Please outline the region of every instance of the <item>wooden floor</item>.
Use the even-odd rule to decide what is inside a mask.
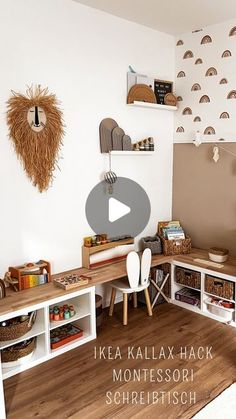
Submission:
[[[106,418],[159,418],[163,419],[190,418],[206,404],[236,380],[236,329],[219,323],[177,307],[173,305],[164,304],[160,305],[155,309],[153,318],[147,317],[145,308],[129,309],[129,326],[123,327],[121,323],[122,315],[122,308],[120,304],[115,306],[114,318],[108,318],[106,313],[102,328],[96,340],[82,347],[69,352],[17,376],[5,381],[5,390],[8,419],[48,418],[57,419],[67,418],[80,419],[89,418],[93,419]],[[137,382],[112,382],[112,368],[119,369],[149,368],[160,369],[181,369],[186,368],[194,370],[194,382],[188,382]],[[196,403],[178,404],[169,403],[147,404],[107,404],[106,391],[117,392],[146,392],[176,392],[196,392]],[[168,346],[174,346],[174,359],[158,360],[126,360],[127,346],[155,348],[158,352],[163,345],[168,356]],[[186,361],[180,358],[180,346],[193,346],[195,350],[200,346],[213,347],[213,360],[192,360]],[[119,346],[124,359],[108,360],[94,359],[94,346]]]

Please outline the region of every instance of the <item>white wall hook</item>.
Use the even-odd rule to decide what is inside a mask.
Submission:
[[[202,136],[200,132],[201,131],[197,131],[195,134],[193,142],[196,147],[199,147],[201,145],[202,141]]]

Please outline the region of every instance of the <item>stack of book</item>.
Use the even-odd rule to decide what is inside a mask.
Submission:
[[[176,292],[175,295],[175,299],[179,301],[183,302],[196,306],[200,307],[200,292],[186,288],[182,288],[182,289]]]
[[[159,227],[160,235],[164,238],[170,240],[174,240],[185,239],[185,234],[183,229],[181,226],[179,221],[166,221],[168,222],[163,222],[159,223]]]

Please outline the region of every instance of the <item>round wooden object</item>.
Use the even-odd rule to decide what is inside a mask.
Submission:
[[[129,104],[135,102],[133,101],[138,101],[152,103],[156,103],[156,97],[152,89],[148,86],[144,84],[137,84],[133,86],[130,88],[127,98],[127,103]]]
[[[164,97],[164,104],[170,106],[176,106],[177,102],[177,99],[174,94],[170,93],[167,93]]]

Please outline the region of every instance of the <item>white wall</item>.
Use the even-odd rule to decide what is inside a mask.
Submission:
[[[158,220],[171,218],[173,116],[171,112],[126,107],[126,74],[129,63],[140,72],[168,80],[174,78],[174,39],[170,36],[81,5],[71,0],[0,0],[0,39],[1,61],[0,96],[0,194],[1,198],[0,215],[0,275],[3,275],[8,266],[42,258],[50,260],[55,272],[80,266],[82,237],[93,233],[86,220],[84,209],[87,196],[93,186],[100,181],[102,172],[108,168],[107,156],[99,154],[99,122],[106,117],[112,117],[135,141],[151,135],[157,140],[155,157],[114,157],[113,168],[118,175],[128,177],[140,183],[148,193],[153,208],[149,224],[141,235],[155,233]],[[11,89],[22,92],[33,83],[48,86],[51,91],[56,93],[62,104],[66,126],[66,134],[60,164],[61,172],[57,171],[53,187],[46,193],[41,194],[31,185],[18,161],[8,138],[5,114],[6,105]]]

